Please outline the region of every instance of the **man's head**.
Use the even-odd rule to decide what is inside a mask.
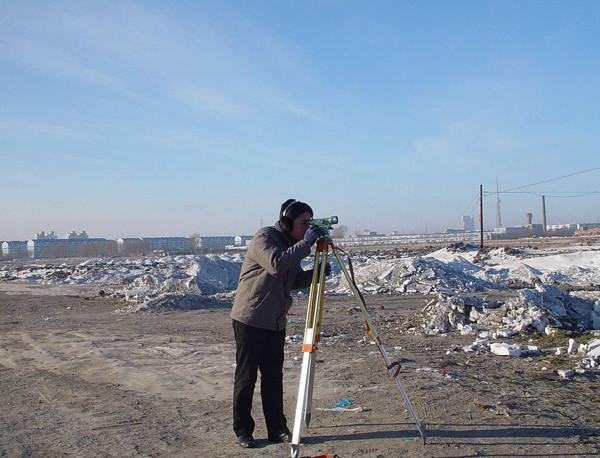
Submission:
[[[289,199],[281,205],[279,220],[282,227],[290,236],[293,239],[297,241],[302,239],[309,226],[308,221],[313,218],[313,212],[311,207],[305,203],[293,199]]]

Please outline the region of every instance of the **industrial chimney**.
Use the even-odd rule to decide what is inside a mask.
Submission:
[[[527,224],[530,225],[532,224],[532,213],[526,213]]]

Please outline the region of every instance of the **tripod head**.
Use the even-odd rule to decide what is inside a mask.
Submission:
[[[327,218],[319,218],[313,219],[308,222],[309,225],[318,225],[321,230],[325,236],[329,236],[329,230],[331,230],[334,225],[338,223],[338,216],[332,216]]]

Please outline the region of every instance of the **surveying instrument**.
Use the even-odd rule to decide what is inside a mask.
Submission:
[[[297,402],[291,446],[291,458],[298,458],[301,431],[303,422],[308,428],[311,418],[311,411],[317,345],[320,341],[321,325],[325,287],[325,272],[329,251],[333,254],[338,263],[363,314],[370,339],[376,344],[381,355],[385,362],[386,368],[394,379],[415,422],[424,443],[426,439],[425,424],[420,422],[398,377],[401,367],[398,362],[391,362],[374,326],[365,305],[364,299],[355,282],[351,263],[349,259],[350,274],[342,261],[338,250],[329,237],[329,231],[333,225],[338,223],[337,215],[327,218],[309,220],[309,225],[318,225],[323,233],[322,237],[317,240],[314,269],[310,290],[304,336],[302,349],[303,355]]]

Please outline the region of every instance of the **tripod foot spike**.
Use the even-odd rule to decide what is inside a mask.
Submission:
[[[426,445],[427,434],[426,433],[426,424],[424,423],[420,423],[418,426],[419,432],[421,436],[423,441],[423,445]]]
[[[299,445],[292,444],[291,447],[291,458],[298,458],[299,450]]]
[[[308,428],[311,420],[311,413],[307,413],[305,416],[304,422],[306,427]]]

